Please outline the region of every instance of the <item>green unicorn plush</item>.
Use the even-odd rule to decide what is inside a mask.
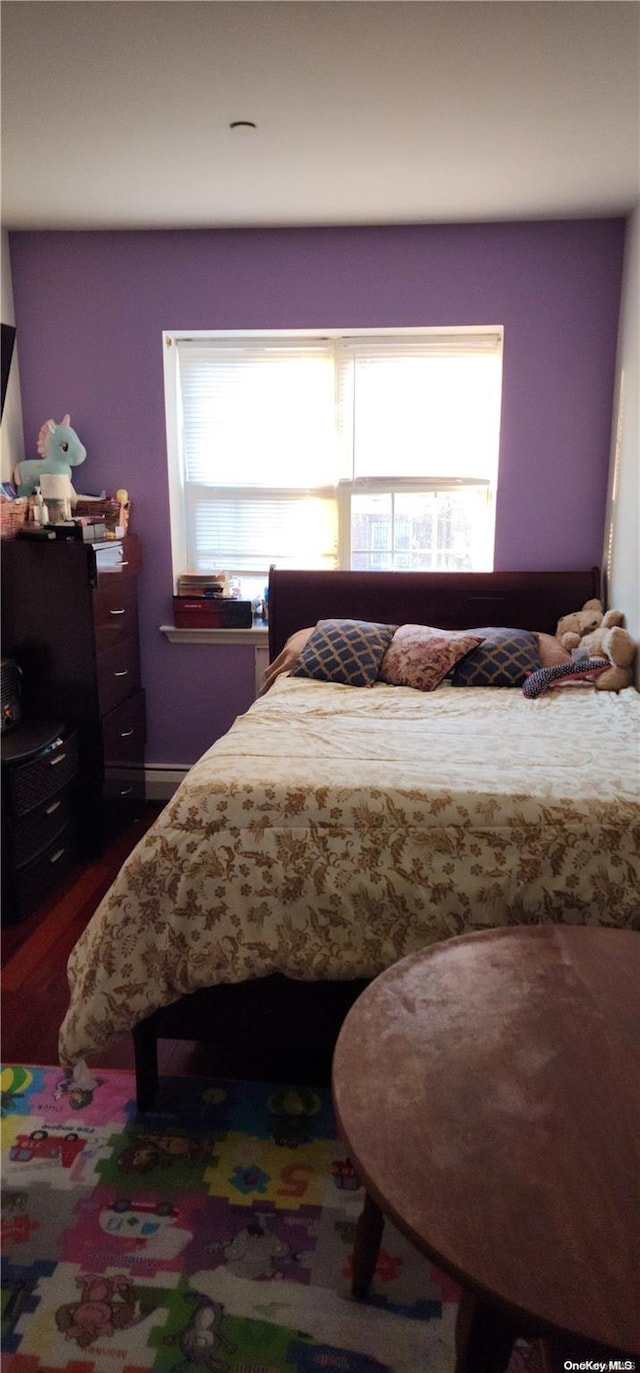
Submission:
[[[39,433],[37,447],[37,451],[43,460],[25,460],[16,466],[14,477],[19,497],[33,494],[40,482],[42,474],[58,475],[70,478],[72,468],[82,464],[87,456],[86,449],[70,425],[70,417],[67,413],[57,425],[52,419],[45,422]],[[75,499],[75,493],[69,482],[71,496]]]

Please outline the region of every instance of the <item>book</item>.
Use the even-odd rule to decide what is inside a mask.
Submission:
[[[178,580],[177,595],[181,597],[192,597],[208,599],[215,598],[220,598],[225,596],[225,587],[221,584],[213,584],[205,586],[191,587],[186,587]]]
[[[191,573],[187,572],[179,575],[177,582],[177,588],[178,594],[196,594],[219,589],[223,591],[227,587],[229,579],[226,573],[213,572],[203,573]]]

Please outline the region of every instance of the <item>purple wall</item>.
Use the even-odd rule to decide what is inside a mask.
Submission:
[[[616,343],[625,225],[617,219],[506,224],[281,230],[13,233],[10,242],[27,457],[34,457],[38,430],[45,419],[68,412],[90,455],[76,489],[128,488],[134,503],[133,527],[143,541],[146,562],[141,585],[142,666],[149,707],[148,762],[192,762],[250,701],[254,676],[251,650],[170,645],[157,627],[171,620],[171,573],[161,340],[162,329],[505,325],[503,403],[495,559],[496,569],[569,569],[601,562]]]

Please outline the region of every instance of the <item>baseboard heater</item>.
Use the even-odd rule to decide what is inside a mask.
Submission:
[[[189,766],[145,765],[145,799],[150,802],[166,801],[172,797],[189,770]]]

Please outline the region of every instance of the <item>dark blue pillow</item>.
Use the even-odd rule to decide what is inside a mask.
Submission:
[[[533,632],[504,627],[484,627],[468,631],[483,637],[483,643],[470,652],[455,668],[452,678],[452,685],[456,687],[521,687],[529,674],[541,667],[541,662],[537,637]]]
[[[309,678],[359,687],[372,685],[376,680],[381,661],[392,640],[396,626],[346,619],[320,620],[309,637],[290,676]]]

